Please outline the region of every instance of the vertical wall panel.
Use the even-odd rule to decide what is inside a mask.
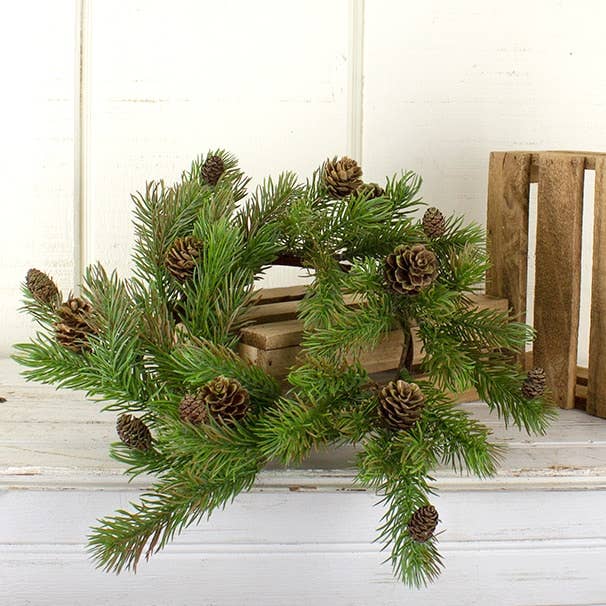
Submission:
[[[0,257],[0,356],[8,355],[14,342],[25,339],[32,329],[29,320],[16,312],[21,303],[19,286],[29,267],[37,267],[50,272],[65,291],[73,287],[74,248],[73,231],[73,206],[74,114],[76,47],[76,3],[72,0],[55,0],[51,2],[25,1],[4,3],[0,28],[0,49],[2,76],[2,90],[0,97],[2,136],[0,147],[0,173],[2,180],[0,207],[0,224],[2,228],[2,253]]]
[[[581,11],[577,3],[547,0],[496,2],[434,0],[430,2],[401,2],[397,0],[375,0],[366,3],[364,55],[364,162],[367,175],[374,181],[403,167],[419,171],[424,179],[423,191],[427,200],[449,211],[464,212],[470,218],[484,224],[489,151],[502,150],[573,149],[606,149],[605,131],[600,128],[606,108],[606,71],[599,69],[599,57],[606,56],[606,38],[603,34],[606,4],[598,0],[585,1]]]
[[[308,175],[326,156],[344,152],[347,141],[348,15],[349,7],[347,1],[291,3],[263,0],[256,2],[226,2],[112,0],[91,4],[88,91],[90,102],[89,139],[87,149],[87,248],[89,260],[97,259],[126,272],[131,234],[129,192],[142,188],[146,179],[163,177],[172,182],[196,155],[211,148],[225,147],[240,157],[242,168],[256,180],[289,168]],[[291,281],[298,271],[283,270],[273,283]]]

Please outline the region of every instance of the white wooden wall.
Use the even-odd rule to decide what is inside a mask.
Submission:
[[[0,265],[0,355],[8,354],[12,343],[26,337],[32,327],[17,312],[20,280],[31,265],[50,271],[67,291],[84,264],[99,259],[125,273],[131,236],[129,195],[150,178],[174,179],[196,154],[213,147],[225,146],[238,155],[244,168],[256,179],[290,168],[306,175],[328,155],[348,153],[362,161],[368,178],[374,181],[405,167],[422,173],[426,199],[448,211],[465,211],[472,220],[484,221],[488,151],[495,149],[582,148],[606,151],[606,71],[602,69],[606,38],[603,34],[606,5],[602,0],[569,1],[475,0],[413,2],[396,0],[225,1],[171,0],[3,0],[0,31],[3,83],[0,105],[3,126],[0,163],[3,186],[0,220],[4,229]],[[268,276],[271,286],[297,281],[296,269],[279,269]]]

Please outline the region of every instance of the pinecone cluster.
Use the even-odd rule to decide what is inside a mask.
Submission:
[[[433,283],[438,273],[438,263],[436,255],[423,244],[401,245],[385,258],[384,273],[387,283],[392,290],[400,294],[416,294]]]
[[[413,540],[420,543],[425,542],[432,537],[438,523],[438,511],[431,505],[427,505],[421,507],[414,512],[409,521],[408,526],[408,532]]]
[[[243,419],[249,410],[250,399],[248,391],[235,379],[220,376],[209,381],[194,393],[185,395],[179,404],[179,413],[181,420],[197,425],[206,423],[210,417],[226,424],[232,424]]]
[[[387,383],[380,391],[378,396],[379,408],[379,414],[385,423],[393,430],[406,430],[411,428],[421,416],[425,401],[424,396],[418,384],[405,382],[404,380],[398,380]]]
[[[79,297],[72,297],[58,307],[57,312],[59,319],[54,325],[56,338],[59,344],[77,353],[81,353],[85,351],[90,351],[91,347],[87,337],[96,333],[96,331],[91,322],[92,308],[88,302]]]
[[[435,207],[430,207],[425,211],[422,222],[424,233],[430,238],[438,238],[444,235],[446,227],[445,218],[439,209]]]
[[[202,254],[204,246],[202,241],[192,235],[175,239],[172,245],[166,254],[165,259],[165,265],[168,271],[180,282],[185,282],[192,277],[199,258]]]
[[[322,177],[328,191],[333,198],[343,198],[357,191],[363,184],[360,178],[362,175],[362,170],[356,161],[348,157],[343,157],[338,160],[336,157],[331,160],[327,160],[325,164]]]
[[[218,155],[211,155],[207,157],[200,170],[201,176],[205,183],[213,186],[217,184],[221,176],[225,170],[225,165],[223,159]]]
[[[528,399],[538,398],[544,394],[546,386],[546,376],[543,368],[538,367],[529,371],[526,378],[523,383],[521,390],[523,396]]]
[[[26,279],[26,286],[36,301],[40,303],[55,306],[59,304],[60,300],[60,294],[58,288],[52,279],[45,273],[37,269],[33,268],[27,272]]]
[[[129,414],[123,414],[117,419],[116,430],[122,442],[130,448],[145,451],[151,449],[152,439],[151,432],[142,420]]]

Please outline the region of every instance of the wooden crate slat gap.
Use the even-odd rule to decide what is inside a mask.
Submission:
[[[487,220],[488,248],[493,267],[488,274],[486,292],[492,295],[509,297],[515,316],[524,320],[526,310],[528,218],[528,193],[531,182],[538,182],[535,302],[535,325],[538,335],[535,345],[535,365],[545,367],[548,384],[559,406],[583,408],[592,414],[606,418],[606,325],[602,318],[606,312],[606,292],[604,263],[606,244],[606,154],[583,151],[513,151],[490,153]],[[594,236],[589,369],[577,368],[578,331],[580,307],[580,286],[583,190],[585,170],[596,170]]]

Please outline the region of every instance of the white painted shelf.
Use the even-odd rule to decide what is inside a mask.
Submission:
[[[316,453],[301,469],[269,469],[262,473],[254,489],[198,527],[192,528],[134,575],[109,576],[94,569],[84,553],[85,535],[95,519],[129,503],[151,479],[142,477],[128,485],[120,466],[108,457],[108,444],[115,440],[115,414],[98,412],[101,405],[85,401],[82,395],[24,382],[13,361],[0,362],[0,395],[8,400],[0,406],[0,604],[190,605],[377,604],[478,604],[562,606],[606,604],[606,514],[606,422],[577,411],[563,411],[546,436],[529,437],[516,431],[506,431],[481,402],[462,405],[492,427],[495,439],[509,446],[498,476],[482,482],[441,470],[436,475],[442,534],[439,538],[447,569],[437,583],[425,591],[412,591],[393,581],[389,566],[380,564],[384,556],[373,541],[381,513],[374,495],[355,488],[351,449]]]

